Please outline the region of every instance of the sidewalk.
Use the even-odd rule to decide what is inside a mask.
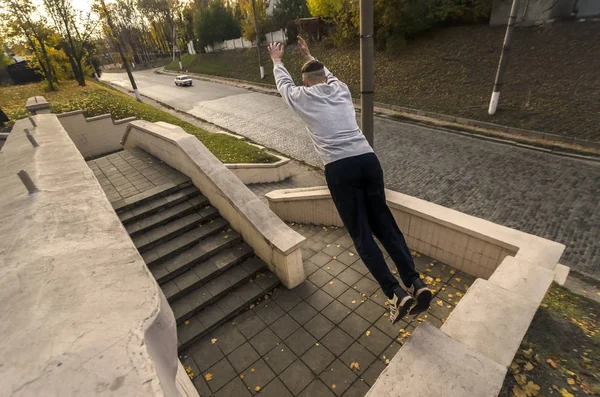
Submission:
[[[394,326],[389,321],[384,296],[365,266],[359,258],[344,228],[289,224],[308,239],[303,250],[304,265],[308,280],[292,290],[279,288],[231,322],[222,326],[190,348],[181,361],[202,396],[249,396],[260,391],[261,396],[285,397],[290,396],[322,397],[341,396],[364,396],[378,376],[418,325],[425,321],[439,328],[471,284],[474,278],[413,252],[416,265],[426,281],[437,293],[430,310],[417,318],[407,317]],[[395,274],[395,268],[386,254],[386,260]]]

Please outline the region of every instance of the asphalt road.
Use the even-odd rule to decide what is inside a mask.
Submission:
[[[600,278],[600,164],[462,136],[433,129],[381,118],[375,118],[375,149],[382,162],[389,188],[520,230],[563,243],[568,246],[560,262],[586,274]],[[170,106],[247,137],[260,144],[312,165],[322,166],[300,121],[286,106],[280,98],[222,84],[194,80],[193,87],[175,87],[172,76],[143,71],[134,73],[141,93]],[[124,87],[130,87],[126,74],[105,73],[103,79]]]

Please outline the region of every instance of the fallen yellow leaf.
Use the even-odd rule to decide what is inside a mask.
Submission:
[[[356,300],[352,300],[351,302],[352,304],[356,304]]]
[[[560,391],[562,397],[575,397],[575,396],[566,390],[567,389],[561,388]]]
[[[339,248],[340,248],[340,244],[337,244],[336,247]]]
[[[524,367],[526,369],[524,370],[530,371],[534,368],[533,364],[531,362],[527,362]]]
[[[212,380],[213,376],[214,375],[210,373],[206,373],[208,374],[205,374],[205,380],[208,381]]]
[[[254,367],[253,369],[252,367],[250,370],[251,373],[254,373],[255,371]]]
[[[440,281],[441,283],[441,277],[440,279],[439,277],[434,280],[439,283]]]
[[[365,334],[366,334],[367,337],[370,336],[371,332],[370,330],[367,330]]]
[[[189,325],[191,323],[189,322],[191,321],[188,320],[184,321],[185,326],[186,325]]]
[[[389,365],[390,363],[390,359],[386,359],[385,362],[386,365]]]
[[[456,270],[452,269],[450,272],[451,275],[454,275],[456,272]]]
[[[527,382],[526,375],[522,374],[515,374],[513,375],[515,379],[520,386],[524,386],[526,383]]]
[[[531,381],[529,381],[525,387],[524,388],[524,389],[528,396],[536,396],[538,395],[540,390],[540,386],[536,384]]]
[[[461,282],[461,278],[457,277],[454,279],[458,282]]]
[[[230,236],[226,235],[225,234],[224,239],[228,239],[228,237]]]
[[[256,386],[254,390],[257,392],[258,392],[262,389],[261,388],[260,386]]]
[[[337,259],[337,256],[335,256],[331,257],[335,260]]]
[[[211,340],[211,344],[215,344],[217,342],[217,338],[212,338]]]
[[[332,384],[332,389],[336,389],[337,385],[336,387],[336,384]]]
[[[350,369],[356,370],[360,370],[360,366],[358,362],[352,362],[350,365]]]
[[[335,283],[332,281],[328,284],[333,285]]]
[[[557,364],[551,359],[547,359],[546,362],[551,366],[554,368],[557,368]]]
[[[568,377],[567,382],[569,385],[573,385],[575,384],[575,380],[571,378],[569,378]]]
[[[527,397],[527,393],[522,389],[519,386],[515,385],[512,390],[514,396],[517,397]]]
[[[349,256],[351,256],[351,257],[355,255],[354,253],[350,252],[349,251]]]
[[[241,374],[240,377],[240,379],[244,379],[245,378],[244,374]]]

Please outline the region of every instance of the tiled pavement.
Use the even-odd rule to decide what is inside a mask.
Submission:
[[[240,397],[256,394],[279,397],[294,396],[364,396],[386,365],[420,322],[426,321],[437,327],[441,325],[473,281],[472,277],[413,252],[417,267],[436,293],[431,309],[416,319],[407,317],[393,327],[389,321],[383,295],[357,254],[344,228],[290,225],[308,239],[303,251],[305,269],[308,280],[293,290],[279,288],[232,321],[223,325],[195,344],[180,357],[201,396]]]
[[[87,161],[88,165],[95,175],[111,203],[126,199],[168,183],[176,184],[188,179],[182,174],[140,149],[119,152],[94,160]]]

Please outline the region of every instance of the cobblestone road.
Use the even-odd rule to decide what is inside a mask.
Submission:
[[[375,126],[375,146],[385,171],[387,186],[392,189],[520,230],[563,243],[567,248],[561,262],[577,270],[600,278],[600,164],[573,159],[457,135],[419,126],[376,117]],[[181,88],[171,87],[173,77],[141,72],[137,74],[142,93],[203,119],[247,137],[263,145],[312,165],[321,166],[302,124],[285,105],[280,98],[263,94],[236,90],[223,86],[222,96],[213,93],[220,90],[218,84],[211,83],[205,88],[215,95],[197,97]],[[105,74],[115,83],[124,84],[123,75]],[[202,91],[205,83],[198,81],[194,89]],[[167,89],[168,95],[165,100],[160,97]],[[182,91],[179,96],[173,89]]]

